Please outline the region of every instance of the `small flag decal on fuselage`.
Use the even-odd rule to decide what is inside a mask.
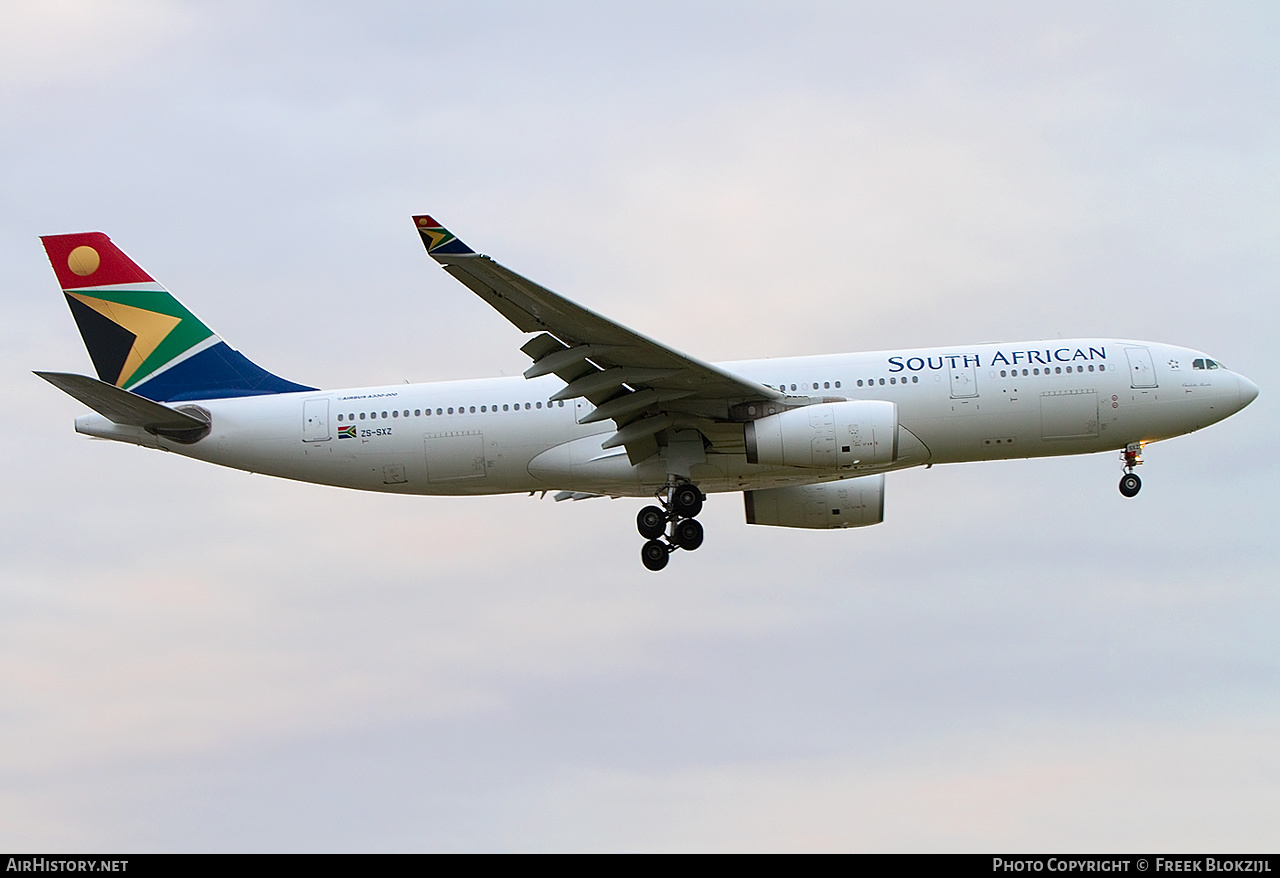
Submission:
[[[357,429],[355,425],[349,425],[347,426],[340,426],[338,429],[338,438],[357,438]]]

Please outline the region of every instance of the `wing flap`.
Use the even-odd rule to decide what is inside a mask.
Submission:
[[[542,333],[523,346],[520,350],[534,360],[534,365],[523,374],[528,379],[549,373],[554,373],[568,384],[593,372],[599,371],[597,367],[584,356],[570,355],[569,351],[580,352],[597,346],[585,345],[569,348],[549,333]]]

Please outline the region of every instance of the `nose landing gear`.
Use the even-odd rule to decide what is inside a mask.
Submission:
[[[1120,481],[1119,486],[1120,493],[1127,498],[1135,497],[1141,489],[1141,480],[1133,470],[1143,463],[1142,454],[1143,443],[1133,443],[1126,446],[1122,454],[1125,472]]]
[[[646,540],[641,551],[642,562],[648,570],[657,571],[666,567],[671,552],[678,549],[694,551],[702,544],[704,537],[703,527],[695,518],[701,511],[705,497],[693,483],[670,484],[656,495],[661,506],[645,506],[637,516],[637,530]]]

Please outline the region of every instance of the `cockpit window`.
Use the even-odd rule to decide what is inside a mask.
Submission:
[[[1221,368],[1225,369],[1226,367],[1211,359],[1206,359],[1198,358],[1193,360],[1192,368],[1196,370],[1215,370]]]

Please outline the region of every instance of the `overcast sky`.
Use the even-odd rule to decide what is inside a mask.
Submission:
[[[1266,851],[1280,847],[1280,472],[1275,461],[1280,200],[1280,8],[1270,3],[641,3],[186,3],[163,0],[6,0],[0,13],[0,473],[0,849],[44,851],[792,850],[893,851]],[[74,434],[80,407],[29,370],[92,371],[37,235],[101,229],[237,348],[284,377],[325,387],[518,374],[521,335],[427,258],[408,218],[424,210],[515,270],[670,345],[710,360],[1087,335],[1144,338],[1205,349],[1262,387],[1253,406],[1207,431],[1149,447],[1141,497],[1121,499],[1117,455],[937,467],[889,475],[884,524],[838,533],[747,527],[738,494],[709,498],[706,545],[654,576],[639,565],[635,501],[390,497],[277,481]]]

